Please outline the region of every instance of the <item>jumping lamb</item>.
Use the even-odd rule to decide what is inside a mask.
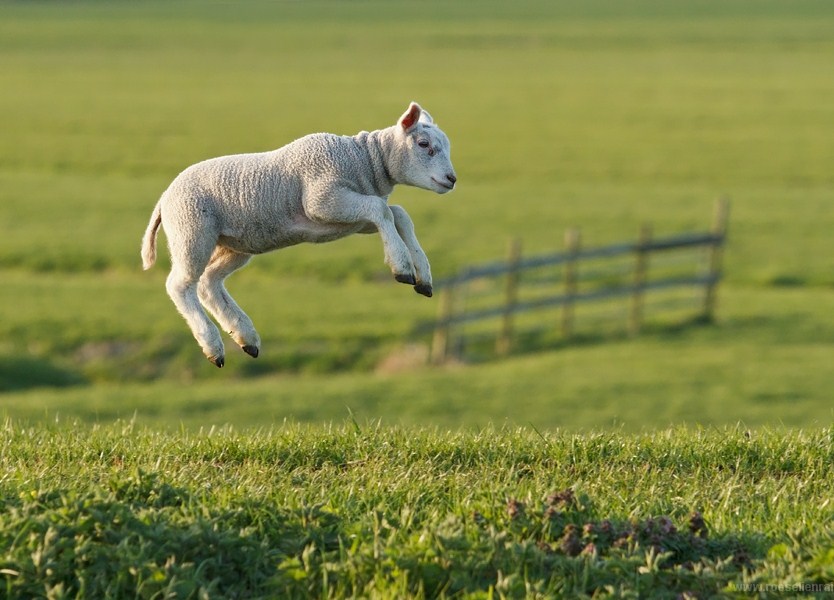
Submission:
[[[255,255],[305,242],[326,243],[356,233],[380,233],[386,262],[398,282],[411,284],[417,293],[431,298],[432,284],[429,262],[416,237],[413,222],[402,206],[388,206],[388,198],[396,184],[409,185],[443,194],[453,190],[457,180],[450,158],[450,140],[418,104],[413,102],[394,126],[349,137],[324,133],[310,134],[274,151],[218,157],[192,165],[175,178],[155,206],[142,242],[143,267],[148,270],[156,260],[156,238],[161,223],[166,231],[172,267],[165,286],[170,297],[190,327],[206,358],[220,368],[226,362],[221,334],[203,310],[203,305],[246,354],[257,358],[262,342],[252,322],[226,291],[223,281]]]

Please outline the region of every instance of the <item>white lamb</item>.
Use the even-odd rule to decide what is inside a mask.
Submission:
[[[247,354],[257,358],[262,341],[250,320],[224,288],[224,280],[234,271],[244,266],[252,256],[303,242],[324,243],[356,233],[381,233],[386,263],[397,281],[413,285],[417,292],[429,297],[433,294],[429,262],[416,237],[412,220],[403,208],[386,204],[395,184],[405,184],[445,194],[454,188],[457,179],[450,158],[450,141],[421,107],[413,102],[394,126],[349,137],[323,133],[308,135],[274,151],[214,158],[191,166],[175,178],[156,205],[142,243],[143,268],[148,269],[155,263],[157,231],[161,223],[166,230],[172,266],[166,285],[169,296],[190,327],[205,356],[218,367],[225,365],[224,348],[219,331],[203,310],[201,303]]]

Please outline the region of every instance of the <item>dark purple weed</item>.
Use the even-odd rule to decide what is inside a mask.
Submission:
[[[507,503],[507,512],[509,517],[513,520],[518,519],[524,516],[525,507],[523,503],[515,499],[509,499]]]
[[[689,530],[692,534],[705,539],[708,535],[708,530],[705,522],[700,512],[696,511],[690,515],[689,522]]]

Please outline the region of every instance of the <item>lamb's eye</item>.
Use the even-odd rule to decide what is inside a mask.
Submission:
[[[428,141],[426,140],[421,140],[418,142],[418,146],[419,146],[422,148],[428,148],[430,145]]]

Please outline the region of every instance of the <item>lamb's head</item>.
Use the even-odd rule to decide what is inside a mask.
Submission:
[[[395,146],[397,169],[400,182],[441,194],[449,192],[454,188],[457,179],[450,158],[450,143],[446,134],[435,125],[431,116],[413,101],[407,110],[400,118],[395,128]]]

